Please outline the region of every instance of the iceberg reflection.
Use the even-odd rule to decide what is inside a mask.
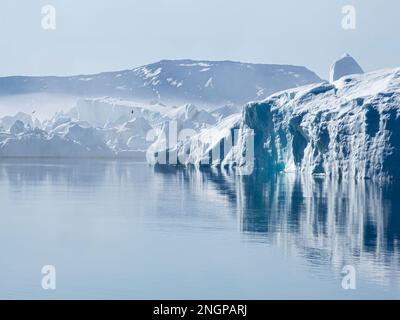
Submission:
[[[2,161],[0,168],[0,184],[2,199],[2,235],[4,239],[23,238],[29,245],[25,250],[42,247],[41,239],[50,239],[55,243],[59,234],[71,250],[77,248],[73,241],[77,235],[90,239],[90,243],[98,243],[106,239],[108,243],[130,247],[137,243],[140,248],[152,247],[142,240],[165,234],[178,234],[185,239],[200,238],[216,234],[233,238],[229,250],[235,251],[242,243],[245,251],[254,244],[262,255],[267,252],[267,247],[274,248],[290,257],[300,257],[300,263],[306,265],[306,270],[320,277],[332,277],[340,286],[341,272],[345,265],[354,265],[360,278],[385,286],[399,288],[400,280],[400,192],[399,183],[380,183],[366,180],[361,181],[311,177],[293,174],[280,174],[270,175],[263,171],[257,171],[251,176],[240,176],[223,171],[206,168],[201,169],[165,167],[152,169],[148,165],[121,161],[39,161],[21,161]],[[107,225],[100,234],[91,232],[101,221],[115,221],[115,229]],[[20,252],[17,245],[4,245],[9,257],[15,258],[15,252]],[[32,233],[21,233],[21,228],[26,225],[33,229]],[[120,230],[126,230],[126,237],[121,243]],[[63,230],[61,226],[68,226],[68,232],[54,232],[50,230]]]
[[[250,176],[238,176],[218,170],[206,169],[199,171],[188,169],[169,169],[168,173],[179,176],[183,181],[190,182],[190,187],[202,188],[202,192],[213,193],[224,199],[236,209],[235,216],[246,241],[264,242],[282,248],[289,255],[302,256],[313,266],[327,265],[333,267],[335,276],[340,277],[343,266],[354,265],[361,274],[370,280],[393,285],[400,283],[400,275],[398,271],[400,266],[399,244],[400,228],[400,189],[398,183],[379,183],[367,180],[361,181],[311,177],[293,174],[268,175],[264,171],[256,172]],[[157,172],[165,174],[160,168]]]

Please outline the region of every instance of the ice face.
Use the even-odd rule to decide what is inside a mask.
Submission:
[[[10,131],[10,133],[14,135],[16,135],[24,132],[25,130],[25,125],[22,121],[18,120],[11,126]]]

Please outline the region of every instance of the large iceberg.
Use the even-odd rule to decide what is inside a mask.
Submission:
[[[309,174],[361,178],[400,178],[400,68],[342,77],[333,83],[324,82],[284,91],[273,95],[261,102],[248,103],[239,117],[234,115],[223,120],[217,127],[204,129],[198,134],[183,143],[181,150],[186,154],[184,164],[230,166],[230,167],[246,165],[245,156],[251,151],[246,144],[247,137],[254,136],[254,167],[275,172],[301,172]],[[231,139],[236,142],[229,152],[221,152],[210,161],[211,150]],[[158,162],[155,156],[160,154],[160,146],[166,145],[157,140],[151,149],[152,161]],[[234,131],[237,137],[232,137]]]

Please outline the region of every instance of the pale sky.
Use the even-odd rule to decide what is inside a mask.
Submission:
[[[15,75],[64,75],[93,73],[131,68],[163,59],[185,58],[211,60],[231,60],[260,63],[294,64],[306,66],[322,77],[327,78],[329,66],[334,59],[347,52],[354,56],[366,71],[382,68],[400,66],[400,1],[394,0],[195,0],[0,0],[0,76]],[[42,6],[48,4],[55,6],[57,29],[50,31],[41,29]],[[343,5],[355,5],[357,16],[357,30],[344,30],[341,25]]]

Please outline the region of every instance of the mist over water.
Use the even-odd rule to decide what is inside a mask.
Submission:
[[[399,298],[400,263],[399,256],[399,185],[391,183],[381,184],[371,181],[339,180],[286,174],[272,175],[257,170],[252,176],[239,176],[218,170],[168,169],[153,168],[145,164],[126,161],[80,160],[28,160],[0,161],[0,249],[2,253],[0,264],[0,298],[152,298],[156,299],[197,298],[237,299],[312,298]],[[57,268],[57,290],[44,291],[41,287],[41,267],[49,263]],[[342,290],[342,268],[347,265],[355,266],[357,278],[357,290]]]
[[[4,95],[0,96],[0,117],[8,116],[12,116],[20,112],[32,115],[33,119],[37,118],[42,121],[52,118],[57,112],[70,110],[75,104],[80,97],[57,94],[35,93],[30,94],[16,95]]]

